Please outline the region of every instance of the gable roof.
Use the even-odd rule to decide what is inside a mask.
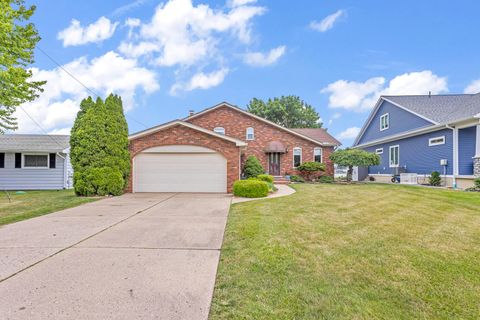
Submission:
[[[244,141],[227,136],[223,135],[196,125],[184,121],[178,120],[173,120],[175,121],[168,122],[148,129],[129,135],[129,140],[135,139],[140,137],[154,133],[174,126],[179,125],[187,127],[197,131],[205,133],[209,135],[229,141],[235,143],[237,147],[244,146],[248,145]]]
[[[0,136],[0,152],[40,152],[51,153],[62,152],[69,148],[70,135],[51,135],[29,134],[5,134]]]
[[[471,118],[480,113],[480,93],[475,94],[438,95],[394,96],[383,96],[384,100],[392,102],[394,104],[399,105],[411,111],[421,115],[440,124],[446,124]]]
[[[235,110],[246,115],[266,123],[277,128],[307,140],[323,146],[336,146],[341,145],[336,139],[332,137],[326,132],[324,134],[330,136],[330,142],[319,140],[313,137],[311,137],[305,134],[292,129],[286,128],[273,122],[251,113],[227,102],[222,102],[214,106],[203,110],[199,112],[182,119],[183,121],[187,121],[204,114],[215,110],[221,107],[227,107]]]
[[[421,118],[431,122],[433,126],[443,124],[445,125],[464,120],[476,117],[480,114],[480,93],[475,94],[436,95],[414,95],[392,96],[381,96],[378,100],[375,106],[354,142],[353,146],[357,145],[382,103],[386,101]]]
[[[290,130],[294,131],[303,135],[304,135],[321,142],[325,144],[330,144],[340,146],[342,142],[340,142],[328,133],[325,129],[321,128],[290,128]]]

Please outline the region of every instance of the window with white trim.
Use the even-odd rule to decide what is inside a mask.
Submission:
[[[429,146],[445,145],[445,136],[440,136],[438,137],[430,138],[429,141]]]
[[[377,148],[375,151],[376,154],[383,154],[383,148]]]
[[[399,145],[394,145],[396,146],[390,146],[389,149],[389,167],[399,167]]]
[[[254,140],[255,136],[254,138],[254,128],[252,127],[248,127],[246,130],[246,140]]]
[[[48,168],[49,166],[49,155],[47,154],[24,154],[23,157],[23,168]]]
[[[383,114],[380,118],[380,131],[381,131],[385,130],[389,128],[389,114],[387,113],[385,114]]]
[[[224,135],[225,135],[225,129],[222,127],[215,127],[213,131],[219,134]]]
[[[301,165],[302,161],[302,149],[297,147],[293,149],[293,165],[295,168]]]
[[[323,162],[323,158],[322,149],[323,148],[317,147],[315,148],[314,149],[314,162],[318,162],[321,163]]]

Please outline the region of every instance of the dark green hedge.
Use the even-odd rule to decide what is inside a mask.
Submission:
[[[250,198],[255,198],[266,197],[269,192],[269,187],[267,182],[251,179],[253,180],[240,180],[235,182],[233,186],[233,194],[236,196]]]

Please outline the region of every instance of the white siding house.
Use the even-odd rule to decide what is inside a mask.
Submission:
[[[65,135],[27,135],[8,134],[4,135],[0,135],[0,190],[52,190],[72,188],[73,184],[73,170],[70,163],[69,152],[69,136]]]

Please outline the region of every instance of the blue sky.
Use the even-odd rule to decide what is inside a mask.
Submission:
[[[244,108],[252,97],[265,99],[282,95],[298,95],[318,110],[326,127],[348,147],[380,94],[472,93],[480,91],[480,42],[476,40],[480,26],[479,1],[367,1],[303,1],[229,0],[225,1],[153,0],[89,1],[44,0],[27,2],[38,6],[33,20],[42,38],[38,46],[100,96],[114,90],[123,96],[131,132],[187,115],[190,108],[197,111],[225,100]],[[37,49],[34,68],[35,78],[49,81],[45,92],[38,100],[22,106],[45,131],[55,133],[67,133],[78,109],[78,102],[89,93]],[[43,132],[22,111],[18,109],[19,133]]]

